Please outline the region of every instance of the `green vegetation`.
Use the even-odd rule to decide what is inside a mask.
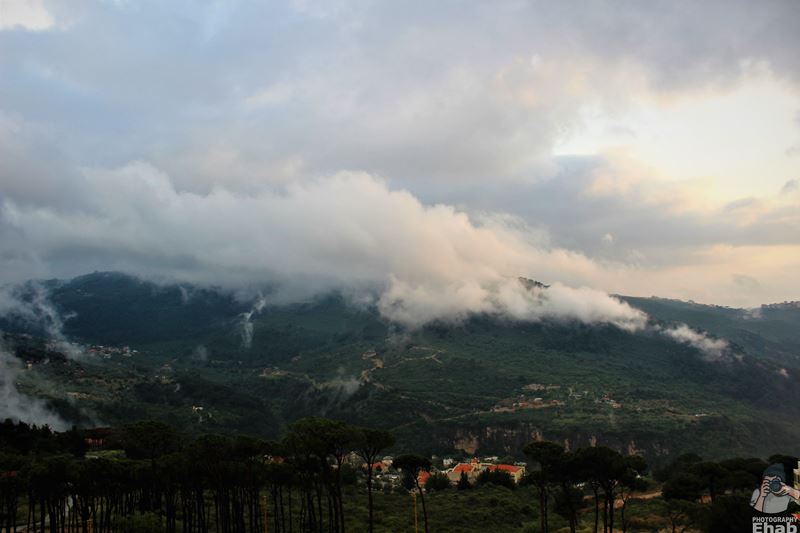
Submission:
[[[695,451],[713,459],[733,455],[767,455],[784,451],[799,454],[800,428],[795,422],[800,412],[800,368],[794,359],[800,315],[796,306],[764,307],[758,313],[668,300],[628,298],[629,302],[647,311],[657,323],[685,322],[733,340],[736,357],[726,361],[709,362],[695,349],[649,331],[632,334],[613,327],[549,322],[523,323],[478,316],[460,324],[437,324],[415,331],[402,331],[383,321],[373,308],[353,306],[336,294],[302,304],[268,307],[252,316],[253,338],[249,348],[242,344],[243,313],[252,307],[222,293],[185,286],[158,286],[118,274],[92,274],[67,282],[48,282],[50,298],[67,319],[64,332],[81,343],[130,348],[137,352],[69,360],[34,340],[7,333],[7,343],[33,367],[18,378],[21,392],[46,399],[66,420],[81,425],[117,425],[140,419],[159,419],[186,433],[252,434],[276,439],[293,421],[306,416],[331,416],[351,423],[393,431],[397,438],[396,451],[421,451],[431,454],[476,453],[513,454],[520,459],[523,446],[536,436],[578,447],[596,442],[621,451],[637,451],[654,464],[663,464],[682,453]],[[26,332],[25,324],[4,322],[5,331]]]
[[[421,454],[398,455],[386,470],[404,475],[405,482],[375,491],[365,457],[376,458],[384,446],[390,446],[392,435],[323,418],[307,418],[296,421],[280,441],[206,434],[193,439],[158,421],[138,422],[115,429],[57,432],[8,421],[0,423],[0,531],[31,530],[45,531],[152,532],[316,532],[343,533],[347,531],[408,532],[417,530],[466,533],[475,532],[637,532],[661,530],[725,532],[749,530],[751,513],[748,500],[768,463],[759,459],[730,459],[718,462],[705,461],[695,454],[685,454],[651,473],[641,455],[624,455],[602,445],[569,451],[547,440],[530,443],[523,450],[530,459],[530,471],[518,486],[503,472],[485,470],[474,487],[463,478],[456,488],[433,466],[431,458]],[[781,463],[789,474],[798,465],[797,457],[778,455],[769,458],[769,463]],[[420,485],[420,473],[433,471],[424,488]]]

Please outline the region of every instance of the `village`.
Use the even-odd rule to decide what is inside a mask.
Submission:
[[[495,474],[506,478],[515,485],[519,484],[524,478],[526,470],[526,462],[502,462],[497,456],[475,457],[466,462],[450,457],[442,458],[433,456],[431,471],[421,471],[416,481],[421,489],[429,492],[435,488],[442,488],[445,478],[450,486],[462,489],[474,487],[480,483],[482,475]],[[376,490],[388,492],[401,489],[403,485],[403,475],[393,467],[393,456],[387,456],[372,465],[373,485]],[[368,465],[362,461],[358,455],[354,453],[348,456],[348,462],[351,466],[360,467],[360,471],[366,474],[368,470]],[[431,483],[433,479],[440,480],[438,484]]]
[[[587,390],[578,392],[569,387],[565,398],[556,398],[551,396],[558,394],[562,389],[561,385],[553,384],[530,383],[522,387],[522,392],[512,397],[502,399],[490,409],[493,413],[507,413],[530,409],[544,409],[565,406],[568,402],[574,402],[590,398],[596,404],[607,405],[614,409],[622,409],[622,403],[612,397],[611,393],[605,392],[599,397],[595,397]]]

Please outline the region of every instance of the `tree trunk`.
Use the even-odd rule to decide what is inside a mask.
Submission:
[[[547,523],[546,500],[545,492],[543,486],[539,486],[539,496],[540,518],[540,529],[543,533],[547,533]]]
[[[373,533],[373,502],[372,485],[372,481],[373,469],[372,464],[368,463],[367,469],[368,471],[367,483],[368,497],[368,529],[369,533]]]
[[[418,476],[415,476],[415,484],[419,493],[422,506],[423,510],[423,516],[425,531],[425,533],[429,533],[428,520],[425,500],[424,495],[422,489],[419,484],[418,480]]]

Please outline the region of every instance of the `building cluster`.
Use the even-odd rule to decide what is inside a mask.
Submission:
[[[117,347],[113,346],[97,345],[91,345],[86,348],[86,352],[90,355],[95,355],[100,356],[106,359],[110,359],[114,355],[121,355],[127,357],[131,357],[139,351],[133,350],[128,346]]]
[[[605,393],[600,400],[595,400],[595,403],[601,403],[606,404],[610,406],[615,409],[618,409],[622,407],[622,404],[611,397],[609,393]]]
[[[555,399],[546,400],[541,397],[531,397],[523,394],[513,398],[504,399],[492,408],[492,412],[512,412],[524,409],[539,409],[549,407],[555,407],[564,405],[563,401]]]
[[[478,458],[474,458],[469,462],[462,462],[457,464],[445,472],[452,485],[457,485],[464,477],[470,484],[474,485],[482,472],[503,472],[507,473],[515,484],[520,483],[525,473],[525,468],[524,464],[500,464],[492,462],[482,462]]]
[[[382,460],[377,462],[372,465],[373,477],[373,489],[382,491],[398,489],[401,485],[402,479],[398,471],[394,469],[392,465],[393,461],[393,457],[389,456],[385,456]],[[366,470],[366,464],[363,464],[364,469]]]
[[[480,459],[476,457],[467,462],[458,462],[451,458],[444,458],[441,463],[442,468],[432,467],[430,471],[424,471],[419,474],[418,481],[419,485],[424,488],[426,483],[431,476],[442,474],[446,476],[452,486],[457,486],[464,477],[470,485],[475,485],[481,473],[486,472],[506,472],[515,484],[520,484],[525,474],[525,463],[505,464],[499,463],[497,456]],[[402,475],[393,466],[393,460],[392,456],[387,456],[372,465],[373,479],[373,486],[375,490],[390,490],[399,489],[402,484]],[[367,463],[360,462],[363,471],[367,472]],[[352,460],[357,461],[355,455]]]

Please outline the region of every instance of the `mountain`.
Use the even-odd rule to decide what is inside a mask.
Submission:
[[[745,352],[754,356],[770,359],[780,364],[800,365],[800,302],[786,302],[778,304],[765,305],[752,309],[740,309],[659,298],[644,298],[622,297],[628,303],[644,311],[653,317],[666,322],[683,322],[715,334],[741,346]]]
[[[95,354],[78,358],[40,357],[44,348],[23,333],[43,334],[28,323],[7,318],[0,325],[21,359],[34,362],[19,378],[20,393],[45,399],[65,417],[89,424],[117,424],[140,418],[160,418],[189,431],[246,432],[276,437],[291,420],[314,413],[393,430],[399,437],[398,448],[435,453],[516,453],[534,437],[580,446],[595,442],[645,454],[656,465],[688,450],[707,457],[800,453],[800,384],[800,306],[787,304],[744,310],[655,298],[620,297],[649,315],[652,323],[664,328],[683,323],[730,342],[733,357],[711,361],[695,348],[658,333],[656,327],[633,333],[608,325],[591,326],[574,322],[516,322],[481,315],[458,324],[434,324],[411,332],[387,323],[373,308],[354,305],[336,293],[294,305],[262,307],[222,291],[183,285],[158,285],[117,273],[96,273],[66,281],[50,281],[38,285],[64,320],[63,333]]]

